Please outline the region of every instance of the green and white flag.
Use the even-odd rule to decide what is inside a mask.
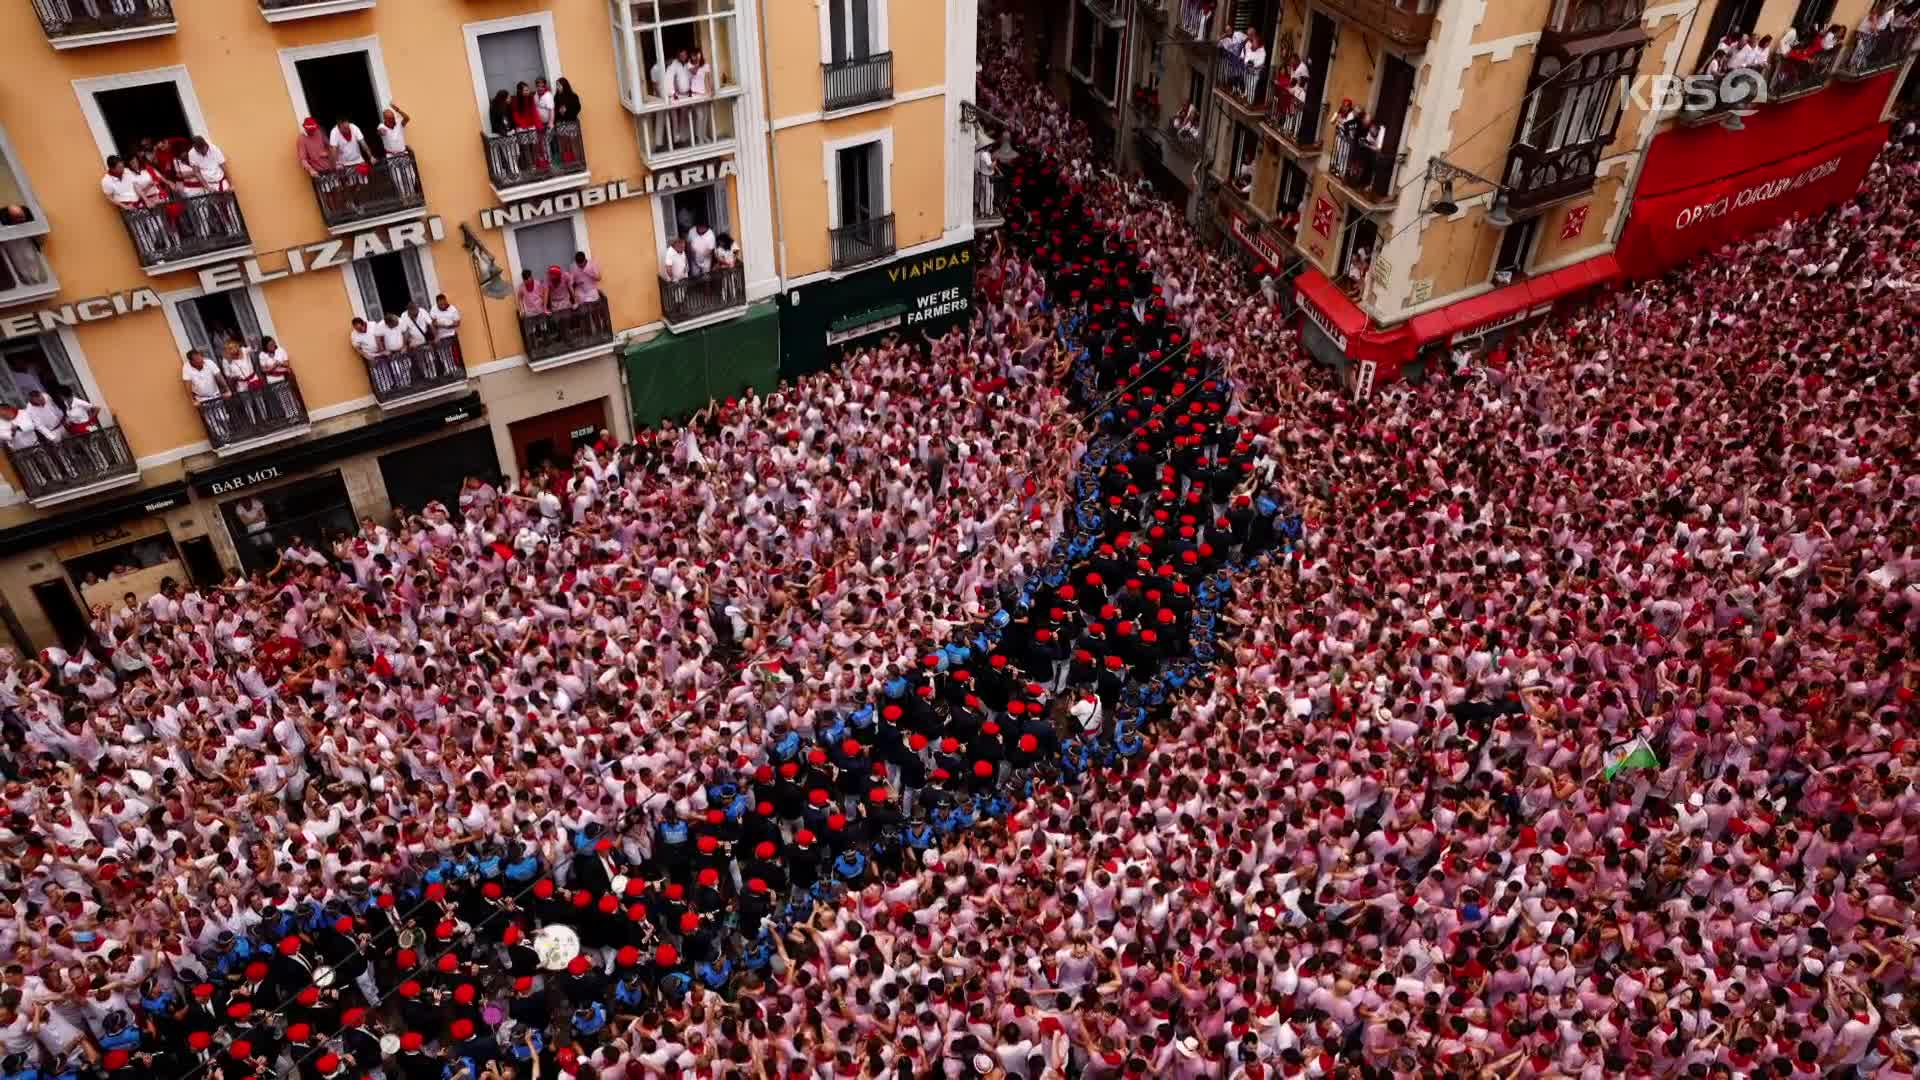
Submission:
[[[1632,769],[1660,769],[1660,763],[1652,747],[1643,736],[1625,745],[1614,759],[1605,767],[1604,776],[1606,780],[1611,781],[1621,772]]]

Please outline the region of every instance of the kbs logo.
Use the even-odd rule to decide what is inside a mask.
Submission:
[[[1665,73],[1621,78],[1623,101],[1644,110],[1666,113],[1678,111],[1699,114],[1727,111],[1748,111],[1768,101],[1768,83],[1763,71],[1741,67],[1719,75],[1677,76]]]

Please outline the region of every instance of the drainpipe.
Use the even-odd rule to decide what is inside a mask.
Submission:
[[[755,0],[760,50],[759,64],[761,71],[766,123],[764,138],[768,156],[769,178],[771,193],[771,207],[779,237],[776,243],[776,253],[781,292],[785,291],[789,280],[784,218],[781,207],[780,181],[777,148],[772,125],[774,117],[771,83],[767,63],[767,36],[765,16],[765,0]]]

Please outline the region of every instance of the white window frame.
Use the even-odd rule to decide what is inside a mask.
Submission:
[[[715,187],[721,189],[720,204],[728,218],[728,230],[738,243],[739,237],[739,223],[733,220],[736,216],[736,200],[737,190],[734,185],[738,176],[728,176],[691,187]],[[650,199],[654,231],[659,247],[664,248],[672,236],[664,216],[664,204],[666,200],[657,196]],[[676,194],[687,189],[676,189],[668,194]]]
[[[480,38],[491,34],[527,29],[539,30],[543,59],[550,83],[559,78],[564,70],[561,64],[554,15],[548,11],[467,23],[462,27],[467,58],[475,95],[478,124],[484,134],[491,134],[490,121],[491,94],[487,85],[479,42]]]
[[[12,307],[57,295],[61,288],[58,276],[41,245],[40,237],[29,235],[13,238],[33,247],[47,276],[46,282],[38,285],[22,285],[12,290],[0,291],[0,308]],[[0,237],[0,243],[12,242]],[[0,258],[9,258],[4,253],[0,253]]]
[[[825,64],[832,63],[832,42],[830,5],[835,4],[849,5],[848,20],[851,27],[851,3],[867,3],[871,5],[869,24],[869,55],[876,55],[890,51],[890,36],[888,18],[890,0],[820,0],[817,4],[820,52],[820,63]]]
[[[24,166],[23,160],[15,151],[4,125],[0,123],[0,153],[22,190],[22,197],[33,216],[33,220],[24,224],[10,226],[0,221],[0,241],[44,236],[50,232],[50,223]]]
[[[515,225],[506,226],[502,233],[508,268],[508,281],[516,291],[520,285],[522,269],[516,239],[517,232],[523,228],[549,224],[558,221],[571,221],[573,229],[576,251],[585,252],[589,259],[593,258],[584,212],[574,212]]]
[[[195,347],[186,332],[184,324],[176,308],[179,303],[219,292],[246,291],[260,324],[262,335],[281,340],[263,291],[259,285],[245,285],[238,289],[226,290],[208,290],[199,286],[169,291],[161,294],[169,329],[176,343],[176,355],[184,363],[187,352]],[[215,363],[219,363],[220,357],[209,357]],[[294,363],[298,363],[298,356],[293,356]]]
[[[358,52],[367,52],[377,106],[383,110],[389,107],[394,100],[378,35],[278,50],[279,59],[294,117],[296,131],[303,121],[312,114],[296,66],[299,61]],[[320,119],[323,130],[333,126],[331,119]],[[377,140],[375,133],[363,133],[367,138]]]
[[[881,144],[883,165],[882,176],[882,215],[894,213],[892,178],[894,162],[894,143],[892,127],[886,127],[839,139],[823,141],[823,169],[828,191],[829,228],[838,228],[846,224],[839,219],[840,205],[840,184],[837,167],[837,151],[876,142]]]
[[[105,157],[119,153],[104,115],[100,110],[96,95],[101,92],[169,83],[174,86],[191,131],[183,134],[200,134],[217,143],[209,128],[186,65],[171,66],[100,77],[72,80],[86,122],[99,151],[98,166],[104,171]]]
[[[89,402],[99,407],[102,415],[109,425],[114,424],[114,416],[110,405],[91,369],[74,328],[56,325],[52,330],[36,335],[25,335],[17,341],[50,334],[57,336]],[[184,361],[184,349],[182,355]]]
[[[435,261],[426,247],[414,247],[388,253],[403,255],[410,251],[419,259],[422,277],[427,289],[426,301],[429,308],[435,295],[442,291],[438,277]],[[368,319],[364,300],[354,267],[359,260],[350,260],[339,269],[354,318]]]
[[[1503,268],[1499,265],[1501,249],[1509,232],[1515,229],[1529,230],[1530,235],[1526,236],[1525,243],[1511,272],[1511,280],[1506,284],[1512,284],[1527,278],[1538,251],[1544,231],[1542,215],[1516,221],[1501,232],[1490,266],[1488,281],[1492,283]]]

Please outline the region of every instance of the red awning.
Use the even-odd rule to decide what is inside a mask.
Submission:
[[[1397,363],[1413,358],[1414,344],[1405,324],[1385,329],[1373,327],[1365,312],[1320,271],[1310,268],[1295,279],[1295,287],[1305,315],[1330,333],[1345,355],[1352,359]]]
[[[1621,266],[1611,253],[1583,261],[1518,283],[1493,290],[1418,316],[1409,323],[1415,341],[1420,344],[1464,334],[1473,338],[1524,320],[1530,311],[1619,276]]]

